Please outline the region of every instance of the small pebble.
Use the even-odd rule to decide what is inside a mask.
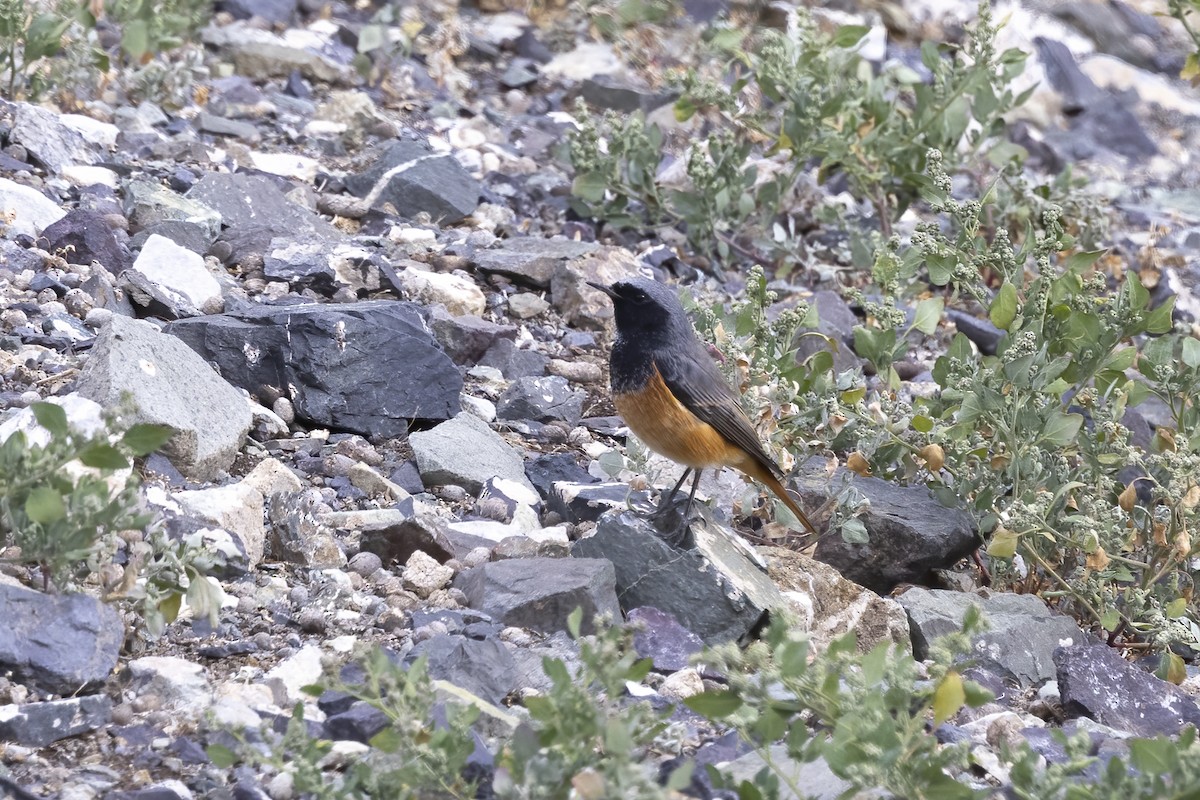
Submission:
[[[350,572],[365,577],[373,577],[376,572],[382,568],[382,562],[379,556],[374,553],[364,551],[357,554],[349,560],[347,568]]]
[[[307,606],[301,610],[297,620],[299,627],[304,631],[308,633],[321,633],[325,631],[326,627],[326,621],[325,616],[322,610],[314,606]]]
[[[279,397],[272,403],[271,410],[281,419],[289,425],[295,422],[295,411],[292,403],[287,397]]]

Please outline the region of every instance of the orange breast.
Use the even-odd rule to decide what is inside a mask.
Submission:
[[[700,469],[735,464],[742,460],[742,454],[725,440],[714,428],[697,417],[672,395],[656,368],[642,391],[617,394],[613,396],[614,405],[632,432],[654,451],[688,467]]]

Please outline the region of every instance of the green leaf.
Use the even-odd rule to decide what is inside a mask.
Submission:
[[[1145,317],[1144,328],[1147,333],[1155,335],[1161,335],[1169,332],[1173,326],[1173,312],[1176,296],[1172,295],[1164,300],[1164,302],[1154,309]]]
[[[1018,300],[1018,294],[1016,286],[1012,283],[1006,282],[999,290],[989,309],[989,318],[993,325],[1002,330],[1008,331],[1016,315]]]
[[[864,524],[859,518],[855,517],[847,520],[841,525],[841,535],[844,541],[850,544],[856,544],[861,545],[868,544],[870,540],[869,534]]]
[[[57,439],[67,436],[69,428],[65,410],[57,404],[46,402],[37,402],[30,405],[31,410],[37,422],[51,434],[52,438]]]
[[[583,615],[583,611],[582,607],[577,607],[568,615],[567,622],[567,628],[572,639],[578,639],[580,635]]]
[[[1146,774],[1155,775],[1169,775],[1179,769],[1178,746],[1168,738],[1156,738],[1154,739],[1129,739],[1130,759],[1134,767]]]
[[[369,742],[370,746],[383,752],[393,754],[398,752],[405,742],[404,741],[395,727],[389,725],[370,738]]]
[[[607,176],[598,171],[577,175],[572,184],[572,194],[589,203],[599,203],[604,200],[608,184]]]
[[[176,591],[168,594],[164,599],[159,602],[158,607],[159,612],[163,615],[165,622],[169,624],[177,619],[182,606],[182,602],[183,596],[181,592]]]
[[[912,418],[911,425],[914,429],[921,433],[928,433],[933,429],[934,421],[930,417],[923,415],[917,415]]]
[[[25,513],[33,522],[41,524],[49,524],[62,519],[66,516],[66,507],[61,493],[49,487],[36,487],[30,493],[26,499],[24,506]]]
[[[149,43],[150,39],[148,24],[145,20],[136,19],[126,22],[121,39],[121,48],[136,61],[148,52],[150,47]]]
[[[728,690],[721,691],[708,691],[686,698],[683,703],[693,711],[711,720],[716,720],[729,716],[738,710],[743,704],[741,697],[735,692]]]
[[[1110,632],[1116,630],[1121,623],[1121,616],[1119,610],[1110,608],[1104,611],[1101,615],[1100,621],[1103,629]]]
[[[869,33],[870,29],[866,26],[854,25],[847,25],[839,27],[833,36],[833,45],[840,48],[849,48],[856,45]]]
[[[1190,336],[1183,338],[1182,343],[1181,360],[1187,366],[1194,369],[1200,365],[1200,341]]]
[[[144,456],[157,450],[167,443],[173,435],[173,429],[168,426],[148,423],[140,423],[132,426],[125,432],[121,442],[137,456]]]
[[[1076,253],[1067,258],[1063,266],[1063,271],[1067,273],[1081,271],[1093,265],[1109,251],[1103,250],[1087,251]]]
[[[214,766],[220,769],[229,769],[236,765],[240,760],[237,754],[229,748],[223,745],[217,744],[209,744],[205,751]]]
[[[989,543],[986,551],[989,556],[1002,559],[1010,559],[1014,557],[1019,539],[1019,534],[1001,527],[995,534]]]
[[[964,690],[962,677],[955,670],[950,670],[945,675],[934,692],[933,701],[934,720],[935,725],[939,725],[954,716],[962,708],[966,701],[966,695]]]
[[[1084,421],[1083,417],[1078,414],[1070,414],[1059,411],[1053,411],[1043,426],[1039,441],[1051,446],[1063,447],[1074,441]]]
[[[118,470],[129,468],[129,463],[125,456],[114,446],[104,443],[95,443],[84,449],[79,455],[79,459],[84,465],[98,469]]]
[[[1175,619],[1181,617],[1187,612],[1187,602],[1186,598],[1180,597],[1173,600],[1167,604],[1164,610],[1168,619]]]
[[[927,335],[933,335],[941,318],[944,304],[944,298],[937,296],[920,301],[916,308],[913,327]]]

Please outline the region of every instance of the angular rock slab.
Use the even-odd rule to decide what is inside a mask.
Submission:
[[[938,637],[961,630],[964,614],[971,605],[979,606],[988,624],[988,630],[974,639],[972,659],[981,667],[1023,687],[1039,685],[1055,677],[1055,652],[1057,648],[1085,643],[1089,639],[1071,618],[1051,612],[1040,598],[1033,595],[994,593],[987,597],[969,593],[913,587],[897,598],[910,619],[914,654],[919,661],[927,657],[930,643]]]
[[[428,673],[432,678],[444,680],[496,704],[517,687],[517,665],[507,647],[495,637],[479,640],[456,635],[442,634],[416,644],[406,657],[406,662],[423,655],[428,659]]]
[[[461,412],[452,419],[426,431],[412,433],[409,438],[423,482],[427,485],[457,484],[473,493],[479,492],[488,481],[497,477],[514,481],[532,492],[536,492],[526,477],[521,456],[482,420],[468,412]]]
[[[110,722],[112,701],[107,695],[88,695],[45,702],[0,706],[0,740],[13,741],[25,746],[39,748],[60,740],[96,730]]]
[[[1200,727],[1200,707],[1182,689],[1139,669],[1122,658],[1118,652],[1104,644],[1081,644],[1058,649],[1054,655],[1059,689],[1064,708],[1071,716],[1087,716],[1105,725],[1143,737],[1178,734],[1185,724]]]
[[[608,615],[613,621],[620,622],[620,610],[615,589],[615,577],[612,563],[604,559],[582,558],[519,558],[484,564],[461,573],[456,577],[454,585],[465,593],[469,607],[481,610],[507,625],[548,632],[566,630],[568,615],[578,607],[583,610],[582,629],[586,634],[594,631],[593,620],[599,614]]]
[[[668,545],[645,517],[631,511],[609,511],[600,518],[595,533],[572,544],[572,553],[577,557],[606,558],[612,562],[616,572],[618,597],[624,609],[648,606],[667,612],[709,645],[739,639],[758,627],[769,610],[788,608],[788,602],[768,577],[754,553],[731,531],[708,520],[692,522],[695,548],[684,550]]]
[[[187,192],[186,198],[217,211],[225,227],[242,229],[264,227],[279,235],[319,234],[334,237],[341,237],[336,229],[319,216],[289,200],[270,178],[259,175],[209,172]]]
[[[124,625],[114,609],[85,594],[50,595],[0,582],[0,669],[11,670],[15,679],[45,691],[60,694],[72,694],[82,689],[95,687],[104,682],[116,665],[125,634]]]
[[[883,596],[900,584],[919,582],[930,570],[949,565],[971,553],[980,543],[973,520],[964,511],[945,507],[925,488],[920,486],[902,487],[880,479],[857,477],[840,468],[830,477],[824,472],[824,459],[814,458],[806,462],[799,475],[797,488],[805,495],[823,502],[828,496],[830,486],[838,486],[846,477],[871,503],[862,519],[870,536],[866,544],[849,544],[837,532],[821,537],[814,553],[816,559],[835,567],[845,577]]]
[[[178,339],[159,332],[152,324],[114,315],[98,336],[90,357],[82,369],[77,388],[78,393],[107,407],[120,406],[128,397],[133,403],[132,421],[164,424],[175,432],[163,451],[180,472],[196,480],[209,480],[232,464],[252,424],[252,413],[244,396],[212,370],[211,366]]]
[[[461,374],[432,337],[417,306],[398,301],[367,301],[340,305],[314,304],[251,308],[236,312],[179,320],[165,329],[216,365],[223,377],[255,395],[280,394],[290,397],[298,416],[316,424],[378,438],[392,438],[406,434],[411,419],[447,419],[460,412]]]
[[[449,153],[435,153],[422,143],[411,141],[394,141],[385,148],[371,167],[360,175],[347,176],[344,183],[351,193],[366,200],[372,207],[381,210],[390,205],[401,218],[411,218],[424,211],[436,222],[446,225],[454,224],[472,213],[479,204],[481,185]]]

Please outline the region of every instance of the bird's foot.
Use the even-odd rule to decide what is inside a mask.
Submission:
[[[659,507],[650,515],[650,520],[664,541],[676,548],[688,549],[694,546],[694,539],[691,528],[691,523],[699,518],[699,514],[693,514],[689,503],[681,497],[678,501],[667,503],[660,503]]]

